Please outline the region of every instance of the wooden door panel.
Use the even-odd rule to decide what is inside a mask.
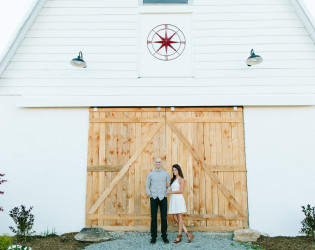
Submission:
[[[237,111],[228,108],[176,108],[174,112],[168,108],[157,109],[153,108],[101,108],[96,111],[90,109],[90,120],[88,152],[87,192],[86,205],[86,226],[99,227],[110,230],[149,230],[150,220],[150,206],[145,190],[145,184],[147,175],[153,168],[154,157],[162,157],[165,169],[171,174],[173,164],[178,163],[182,168],[185,179],[185,186],[184,195],[188,211],[184,218],[186,224],[193,230],[231,230],[248,227],[247,210],[247,198],[242,111],[241,107]],[[176,227],[170,220],[171,230]]]
[[[87,226],[108,227],[118,227],[122,228],[136,225],[148,226],[148,220],[136,220],[111,216],[107,218],[105,215],[138,214],[149,214],[149,208],[148,199],[144,189],[147,173],[153,169],[153,162],[152,158],[159,156],[166,158],[161,154],[165,153],[165,130],[163,123],[152,122],[163,118],[164,112],[148,112],[151,110],[124,110],[112,112],[100,110],[96,112],[91,110],[90,120],[88,170],[86,215],[87,219],[86,222]],[[132,160],[128,166],[124,165]],[[98,215],[100,216],[91,216],[91,214]],[[143,147],[140,151],[138,147]]]

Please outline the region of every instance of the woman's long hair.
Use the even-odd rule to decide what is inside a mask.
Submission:
[[[174,164],[172,167],[172,171],[174,167],[175,168],[179,171],[178,172],[180,177],[184,178],[183,175],[181,168],[178,164]],[[173,173],[172,181],[171,179],[171,184],[175,181],[176,177]]]

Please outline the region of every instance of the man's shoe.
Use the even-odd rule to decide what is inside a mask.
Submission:
[[[150,242],[151,244],[155,244],[156,242],[156,238],[151,238]]]
[[[163,242],[166,244],[169,244],[169,240],[167,238],[163,238]]]

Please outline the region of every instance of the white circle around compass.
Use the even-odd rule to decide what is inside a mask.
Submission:
[[[185,48],[186,44],[186,40],[184,35],[182,31],[177,27],[173,25],[169,24],[163,24],[158,26],[157,26],[151,30],[148,36],[147,41],[147,46],[150,53],[156,58],[160,60],[167,61],[173,60],[180,56],[183,52]]]

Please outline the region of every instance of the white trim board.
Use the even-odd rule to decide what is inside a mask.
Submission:
[[[305,28],[309,34],[315,44],[315,22],[311,14],[308,10],[308,9],[305,5],[303,0],[290,0],[290,1],[302,23],[304,24]]]
[[[42,7],[46,1],[47,0],[36,0],[38,1],[34,1],[33,6],[30,8],[28,13],[27,13],[14,34],[10,40],[2,55],[0,55],[0,76],[1,76],[9,64],[14,55],[21,44],[24,38],[37,17]],[[2,56],[2,61],[1,59]]]
[[[298,106],[315,105],[315,94],[289,95],[270,94],[268,95],[210,95],[202,95],[197,98],[193,98],[190,96],[112,96],[22,96],[16,97],[16,106],[21,107],[100,107],[104,106],[117,107],[126,106],[124,107],[141,106]]]

